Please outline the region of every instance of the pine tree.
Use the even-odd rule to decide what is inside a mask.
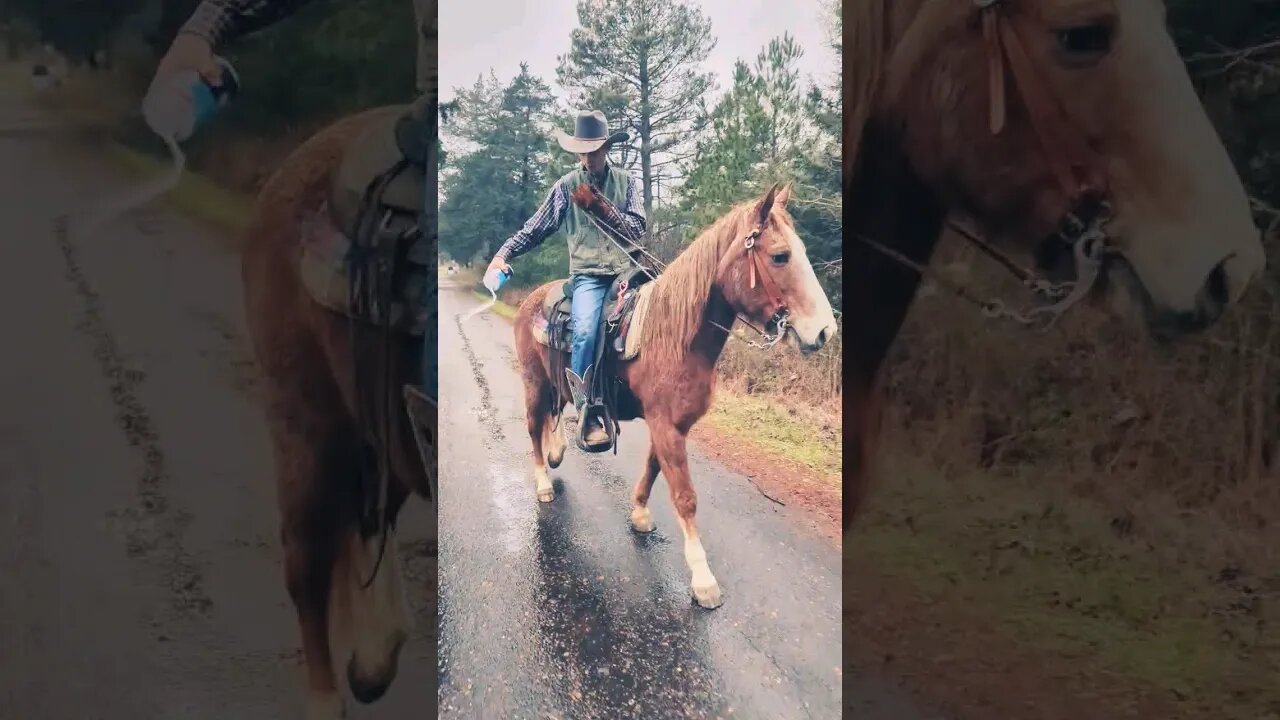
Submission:
[[[793,179],[805,142],[804,98],[801,93],[796,63],[803,52],[787,33],[770,41],[757,57],[753,68],[739,60],[735,65],[732,87],[709,111],[703,103],[699,110],[704,128],[687,168],[686,180],[681,189],[681,208],[689,212],[694,226],[700,226],[717,217],[731,205],[744,199],[774,180]]]
[[[557,165],[550,134],[554,101],[548,84],[529,73],[527,64],[521,64],[521,72],[504,87],[492,73],[459,93],[451,108],[447,131],[454,144],[441,176],[443,199],[440,208],[440,248],[455,259],[466,261],[478,256],[487,261],[503,241],[522,226],[535,211],[556,178]]]
[[[794,191],[789,210],[828,294],[838,306],[840,295],[839,260],[842,248],[840,110],[839,72],[829,88],[811,87],[807,94],[802,91],[797,64],[803,52],[788,34],[772,39],[758,55],[752,67],[741,61],[735,64],[732,88],[709,109],[703,103],[698,110],[705,128],[698,139],[692,158],[686,163],[686,181],[680,188],[678,211],[690,237],[732,206],[761,192],[774,182],[794,182]],[[833,59],[833,67],[838,68],[838,54]]]
[[[573,30],[571,52],[559,58],[559,83],[577,92],[576,101],[586,103],[598,98],[602,90],[627,98],[629,111],[622,119],[632,124],[634,149],[640,160],[645,212],[652,213],[655,181],[664,174],[664,168],[678,161],[696,131],[695,107],[698,100],[712,87],[712,75],[699,69],[715,45],[709,21],[700,10],[678,0],[578,0],[579,27]]]

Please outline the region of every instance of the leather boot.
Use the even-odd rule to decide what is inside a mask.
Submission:
[[[569,380],[570,389],[577,412],[578,423],[588,422],[583,440],[586,445],[593,446],[603,444],[609,441],[608,435],[599,416],[593,416],[588,420],[584,418],[586,399],[586,382],[570,369],[566,369],[566,373]],[[586,374],[589,378],[591,373],[589,368]]]

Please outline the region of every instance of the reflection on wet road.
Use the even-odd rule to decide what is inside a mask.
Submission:
[[[550,471],[557,494],[553,504],[535,502],[521,384],[515,371],[510,322],[489,313],[461,320],[480,301],[462,289],[441,293],[441,368],[440,643],[441,717],[566,718],[837,718],[840,712],[840,566],[837,549],[791,522],[787,512],[760,496],[745,479],[690,451],[690,465],[699,498],[699,524],[710,561],[725,594],[722,608],[706,612],[691,601],[680,532],[662,479],[655,487],[652,508],[658,529],[647,537],[633,533],[627,523],[629,490],[648,452],[644,423],[624,424],[618,455],[587,456],[571,447],[561,468]]]

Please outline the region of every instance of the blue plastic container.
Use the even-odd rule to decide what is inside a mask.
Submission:
[[[513,275],[513,271],[509,270],[492,270],[486,273],[483,282],[484,286],[492,292],[496,294],[501,288]]]
[[[240,88],[239,76],[229,62],[222,58],[215,58],[223,70],[221,86],[215,87],[206,82],[199,73],[192,71],[178,73],[167,82],[152,89],[143,102],[144,117],[151,129],[162,137],[172,138],[178,142],[185,142],[208,123],[215,115],[238,95]]]

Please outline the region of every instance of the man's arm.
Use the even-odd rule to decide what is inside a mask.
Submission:
[[[568,197],[562,183],[556,182],[544,202],[526,224],[501,246],[494,257],[507,262],[537,247],[548,237],[558,230],[563,221],[568,205]]]
[[[647,226],[647,221],[644,209],[642,195],[639,189],[640,180],[629,174],[629,178],[624,207],[619,208],[622,221],[639,244],[643,244]]]
[[[203,37],[214,48],[272,24],[290,15],[310,0],[203,0],[179,31]]]

